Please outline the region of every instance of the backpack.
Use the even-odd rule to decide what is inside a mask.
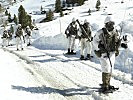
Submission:
[[[70,36],[71,35],[75,35],[76,37],[77,33],[77,24],[74,28],[71,22],[69,27],[68,28]]]
[[[19,37],[23,36],[23,32],[22,29],[17,29],[16,34],[17,37]]]
[[[8,34],[5,32],[4,31],[3,38],[8,38]]]
[[[25,32],[26,32],[28,36],[31,36],[31,31],[26,28]]]
[[[81,37],[84,38],[90,38],[91,36],[91,32],[90,27],[85,24],[82,25],[87,34],[84,34],[83,31]]]
[[[108,32],[106,28],[102,28],[103,33],[102,33],[99,37],[101,40],[99,44],[100,51],[101,50],[103,51],[101,52],[106,52],[106,50],[109,52],[118,51],[118,49],[120,45],[121,39],[117,37],[119,36],[119,35],[117,30],[114,30],[110,35]]]

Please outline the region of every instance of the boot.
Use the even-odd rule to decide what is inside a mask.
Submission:
[[[74,55],[76,54],[76,51],[75,53],[72,49],[71,52],[71,54]]]
[[[84,60],[84,56],[82,55],[81,54],[80,60]]]
[[[90,60],[91,59],[90,54],[87,54],[86,60]]]
[[[110,80],[110,74],[108,73],[104,73],[103,71],[102,76],[102,81],[103,83],[102,88],[102,92],[107,92],[105,93],[110,92],[111,92],[109,88],[110,82],[109,84]]]
[[[30,46],[32,44],[28,43],[27,46]]]
[[[109,85],[109,89],[112,90],[116,90],[118,88],[115,88],[115,86],[110,85],[111,74],[108,75],[109,79],[108,77],[109,81],[108,79]]]
[[[70,48],[68,48],[68,52],[65,54],[72,54],[70,52]]]

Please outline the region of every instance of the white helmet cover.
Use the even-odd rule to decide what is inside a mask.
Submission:
[[[106,24],[106,23],[110,22],[114,22],[114,21],[111,16],[107,16],[105,19],[104,23]]]

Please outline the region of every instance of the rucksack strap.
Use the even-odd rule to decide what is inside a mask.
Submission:
[[[104,34],[108,34],[108,32],[106,28],[102,28]]]

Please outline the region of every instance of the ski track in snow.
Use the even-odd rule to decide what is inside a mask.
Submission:
[[[97,92],[95,92],[99,86],[98,84],[100,83],[98,79],[97,81],[97,77],[101,77],[100,73],[101,75],[100,65],[93,62],[87,61],[80,61],[79,58],[73,57],[70,58],[69,56],[65,57],[64,55],[53,54],[53,52],[51,53],[33,48],[29,48],[21,52],[12,50],[14,48],[9,48],[8,50],[7,48],[3,50],[5,50],[9,52],[14,54],[27,62],[27,64],[32,64],[32,67],[26,68],[33,76],[35,72],[36,73],[48,83],[45,87],[45,88],[43,89],[48,88],[47,85],[49,84],[54,88],[49,87],[49,92],[50,91],[57,94],[57,93],[63,96],[67,99],[72,100],[88,99],[88,98],[92,100],[95,99],[95,100],[113,99],[114,94],[115,96],[120,95],[119,93],[123,91],[128,91],[124,93],[126,94],[131,92],[127,92],[130,91],[131,85],[132,85],[130,81],[127,80],[127,82],[119,78],[116,77],[119,75],[113,75],[114,78],[112,78],[113,81],[116,86],[120,86],[120,89],[114,93],[107,96],[102,94],[100,94]],[[34,52],[38,52],[37,55],[34,55],[34,53],[31,57],[31,54],[27,55],[26,55],[30,50],[34,50]],[[36,59],[44,57],[43,58],[45,59],[41,60],[34,60]],[[126,97],[122,96],[119,97],[122,98],[124,99],[122,100],[126,100]],[[75,77],[76,74],[77,76],[80,74],[81,76],[81,80],[80,77],[79,77]],[[86,80],[82,77],[87,77],[88,76],[88,80]],[[90,79],[92,82],[93,80],[95,84],[91,84]],[[68,71],[70,70],[72,71],[73,69],[73,73],[72,73]],[[50,58],[45,60],[46,55],[48,58]],[[90,73],[94,76],[87,75]],[[69,70],[65,69],[66,66]],[[94,72],[96,73],[91,73],[91,71]],[[76,70],[78,70],[77,74],[76,71]],[[40,80],[39,76],[38,79],[39,80]],[[35,92],[37,91],[33,91],[31,92]],[[30,92],[32,91],[27,91]],[[34,68],[33,66],[34,64]],[[32,68],[32,72],[31,70]],[[46,73],[45,71],[46,69]]]

